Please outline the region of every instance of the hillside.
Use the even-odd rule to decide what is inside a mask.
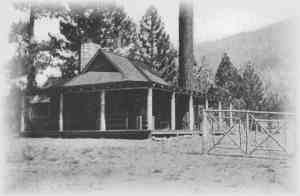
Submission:
[[[214,41],[196,44],[195,49],[195,57],[198,65],[207,64],[214,74],[215,73],[224,52],[227,52],[230,57],[233,64],[241,71],[246,63],[250,61],[254,64],[258,72],[266,85],[267,90],[270,90],[282,93],[284,91],[290,95],[294,88],[290,85],[296,83],[294,81],[296,77],[295,66],[295,52],[293,43],[295,40],[295,30],[296,22],[292,20],[287,20],[282,22],[276,23],[254,31],[241,33],[222,39]]]

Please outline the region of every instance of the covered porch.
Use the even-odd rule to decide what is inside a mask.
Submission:
[[[60,93],[59,131],[76,130],[95,130],[99,131],[114,130],[175,130],[186,129],[191,130],[195,129],[195,119],[198,114],[199,97],[195,95],[191,92],[185,93],[169,89],[169,90],[151,87],[144,88],[104,89],[95,92],[73,91]]]
[[[200,96],[191,91],[184,91],[180,89],[166,87],[153,84],[149,85],[142,84],[139,86],[132,86],[128,83],[117,86],[113,85],[108,85],[97,87],[88,86],[84,87],[62,88],[58,89],[54,92],[44,92],[50,97],[50,101],[47,102],[49,111],[47,111],[48,117],[41,119],[35,119],[34,124],[52,123],[51,128],[47,130],[47,126],[40,126],[46,131],[57,131],[61,132],[76,131],[84,131],[145,130],[173,131],[178,130],[192,130],[196,129],[195,120],[199,114],[198,107],[200,100]],[[38,126],[31,126],[31,131],[41,131]]]

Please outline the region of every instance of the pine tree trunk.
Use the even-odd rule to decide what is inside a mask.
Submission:
[[[33,65],[33,49],[32,47],[34,35],[34,31],[35,15],[34,10],[31,5],[30,11],[30,15],[28,29],[29,46],[28,51],[29,55],[29,59],[26,72],[27,76],[28,84],[27,89],[30,93],[34,88],[35,74],[35,69]]]
[[[28,127],[28,121],[29,121],[28,117],[27,113],[28,115],[29,106],[30,106],[26,97],[28,94],[32,94],[34,89],[35,77],[35,68],[33,65],[34,61],[33,60],[33,49],[32,47],[34,34],[34,30],[35,16],[34,10],[31,6],[30,8],[30,15],[28,28],[28,32],[29,46],[28,45],[29,60],[27,65],[25,69],[25,74],[27,74],[27,87],[24,93],[22,93],[23,95],[21,96],[24,96],[18,100],[22,103],[24,99],[24,103],[23,108],[21,107],[19,112],[24,114],[24,129],[25,131]],[[20,124],[19,128],[21,128],[21,118],[23,118],[19,115],[20,117],[18,121]],[[24,112],[22,111],[23,109],[24,111]]]
[[[30,15],[28,29],[28,33],[30,41],[31,42],[33,41],[34,31],[35,15],[34,10],[31,6],[30,11]]]

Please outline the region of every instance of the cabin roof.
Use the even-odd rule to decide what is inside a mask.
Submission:
[[[96,84],[114,82],[119,82],[123,80],[123,77],[121,73],[115,72],[88,72],[81,74],[69,81],[63,84],[65,86],[78,86],[83,85]]]
[[[135,60],[109,52],[104,51],[100,49],[90,58],[85,67],[80,74],[72,78],[68,79],[54,79],[47,82],[48,83],[41,88],[40,87],[40,91],[54,90],[55,89],[66,88],[66,90],[75,91],[79,89],[79,91],[82,87],[86,90],[104,89],[119,88],[138,88],[143,87],[154,86],[158,88],[169,89],[176,89],[176,91],[184,93],[192,91],[196,93],[200,93],[195,89],[197,88],[187,89],[181,88],[177,86],[170,84],[161,78],[160,74],[156,72],[151,69],[151,65],[146,64],[140,61]]]
[[[95,54],[88,62],[86,66],[79,75],[76,76],[71,79],[59,84],[59,86],[64,87],[78,86],[85,85],[92,85],[108,83],[134,81],[141,82],[145,82],[156,83],[162,85],[170,86],[170,84],[161,78],[159,74],[151,70],[149,66],[139,61],[129,59],[125,57],[114,54],[109,52],[105,52],[99,49]],[[96,66],[100,67],[102,63],[98,64],[95,61],[97,57],[104,58],[113,68],[117,70],[117,72],[105,71],[101,71],[90,70]]]

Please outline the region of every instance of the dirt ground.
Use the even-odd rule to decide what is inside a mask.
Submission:
[[[26,192],[30,193],[72,191],[120,191],[129,192],[135,190],[157,192],[196,193],[242,193],[249,192],[266,194],[271,193],[293,193],[296,189],[296,183],[293,174],[295,169],[294,164],[295,160],[277,160],[207,155],[201,154],[201,138],[197,136],[192,136],[155,140],[151,139],[143,140],[92,139],[81,139],[19,138],[10,139],[8,148],[6,150],[6,165],[5,192]]]

